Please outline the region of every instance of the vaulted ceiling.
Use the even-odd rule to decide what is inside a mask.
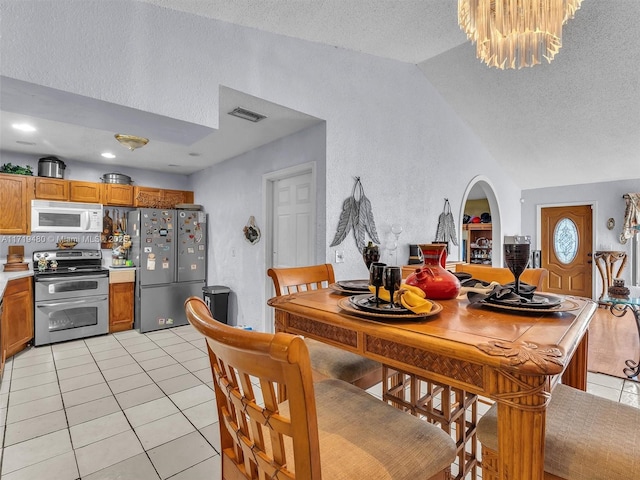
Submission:
[[[636,178],[640,179],[640,70],[640,0],[583,0],[582,7],[563,29],[563,46],[553,62],[519,70],[501,71],[487,67],[475,58],[475,50],[457,24],[457,1],[448,0],[142,0],[151,4],[278,34],[414,64],[476,135],[522,189]],[[29,86],[2,81],[2,148],[25,153],[36,153],[35,147],[17,144],[6,126],[15,119],[28,118],[32,113],[24,106],[45,98],[57,113],[46,119],[52,132],[46,146],[59,148],[60,155],[85,161],[77,149],[81,144],[112,145],[117,125],[113,122],[127,117],[114,113],[97,115],[103,107],[88,100],[72,105],[64,93],[43,89],[35,97]],[[281,117],[284,131],[263,131],[253,140],[240,130],[243,121],[225,116],[224,122],[241,122],[226,128],[221,115],[220,131],[212,131],[195,125],[192,131],[209,150],[219,152],[215,161],[223,160],[321,120],[228,89],[221,89],[221,108],[238,104]],[[158,146],[176,158],[192,153],[188,164],[174,166],[154,164],[152,168],[187,173],[206,167],[197,157],[198,143],[186,146],[175,144]],[[142,119],[169,137],[175,125],[172,120],[150,115]],[[93,111],[84,117],[103,121],[91,126],[77,119],[77,111]],[[152,144],[139,151],[141,162],[145,155],[158,160]],[[71,128],[78,129],[72,137],[86,140],[62,145]],[[240,147],[237,134],[246,141]]]

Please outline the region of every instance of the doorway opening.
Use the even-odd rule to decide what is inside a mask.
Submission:
[[[501,217],[499,203],[492,184],[487,177],[480,175],[473,178],[466,187],[462,200],[459,218],[460,232],[458,237],[462,239],[460,247],[460,259],[468,263],[473,263],[491,266],[502,266],[502,240]]]

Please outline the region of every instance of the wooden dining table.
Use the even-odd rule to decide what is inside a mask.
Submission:
[[[427,380],[447,385],[498,401],[498,466],[503,480],[543,480],[544,474],[545,415],[555,382],[561,377],[563,383],[585,391],[587,378],[588,327],[597,305],[593,300],[576,297],[565,297],[559,312],[525,311],[489,307],[462,299],[438,301],[443,309],[435,315],[415,318],[372,316],[355,310],[345,303],[346,297],[331,289],[320,289],[272,298],[268,302],[275,310],[275,331],[303,335],[364,356]]]

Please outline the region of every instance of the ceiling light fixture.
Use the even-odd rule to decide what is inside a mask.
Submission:
[[[118,142],[127,148],[132,151],[138,148],[145,146],[149,141],[147,138],[131,135],[119,134],[115,134],[114,136]]]
[[[110,159],[116,158],[117,157],[113,154],[109,152],[105,152],[100,155],[105,158]]]
[[[509,68],[513,69],[540,64],[543,57],[550,63],[562,46],[562,26],[568,20],[574,17],[575,13],[580,7],[582,0],[458,0],[458,20],[461,28],[472,42],[476,44],[476,56],[489,66],[501,69]]]
[[[249,110],[242,107],[237,107],[227,114],[250,121],[256,123],[266,118],[266,116]]]

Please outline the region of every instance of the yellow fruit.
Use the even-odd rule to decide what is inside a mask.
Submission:
[[[403,284],[400,290],[405,289],[410,291],[421,298],[426,298],[426,294],[423,290],[416,286],[405,284]]]

